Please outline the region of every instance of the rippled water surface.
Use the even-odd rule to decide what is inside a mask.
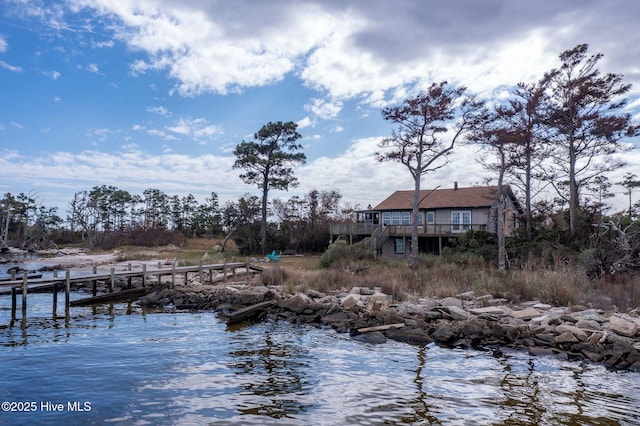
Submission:
[[[96,308],[72,308],[69,318],[51,319],[50,295],[30,295],[26,327],[19,318],[11,327],[5,327],[10,318],[10,298],[0,296],[0,401],[38,403],[36,413],[0,412],[0,424],[134,424],[278,424],[307,425],[453,424],[532,425],[557,424],[586,425],[640,425],[640,373],[610,372],[600,366],[545,357],[532,357],[520,352],[453,350],[433,346],[419,347],[393,342],[378,346],[362,344],[332,331],[268,322],[230,329],[212,313],[146,312],[126,304]],[[45,411],[40,404],[48,402],[65,406],[62,412]],[[69,404],[91,409],[71,413]]]

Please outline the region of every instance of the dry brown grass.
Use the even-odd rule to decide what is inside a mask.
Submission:
[[[530,268],[526,270],[499,271],[474,261],[469,264],[453,263],[443,258],[424,258],[418,271],[412,271],[404,263],[390,262],[382,259],[365,263],[360,262],[347,270],[344,265],[339,268],[320,269],[309,259],[304,259],[312,267],[305,267],[303,262],[288,265],[285,261],[267,273],[271,282],[278,283],[291,292],[313,289],[327,293],[338,291],[347,291],[354,287],[380,287],[385,293],[393,295],[395,302],[422,297],[442,298],[472,291],[477,296],[490,295],[497,298],[506,298],[514,303],[536,300],[556,306],[571,306],[627,311],[640,306],[640,281],[638,276],[621,277],[618,282],[591,281],[580,268],[562,266],[555,269]]]
[[[477,296],[488,295],[507,298],[514,303],[535,300],[557,306],[580,306],[627,311],[640,306],[640,275],[619,276],[614,280],[590,280],[579,267],[570,267],[559,261],[549,266],[542,267],[536,264],[535,259],[529,259],[523,269],[515,269],[501,272],[485,265],[480,258],[469,256],[442,257],[436,256],[426,256],[421,258],[419,271],[412,271],[406,266],[406,262],[395,262],[379,258],[374,261],[361,260],[336,262],[338,266],[324,269],[319,267],[321,256],[282,256],[279,263],[259,263],[265,269],[260,280],[269,285],[280,285],[290,292],[313,289],[327,293],[349,290],[353,287],[378,287],[398,301],[421,297],[441,298],[471,291]],[[121,258],[127,260],[159,258],[176,258],[179,263],[196,264],[201,260],[204,253],[208,252],[212,261],[230,259],[235,255],[235,260],[244,261],[232,247],[224,253],[216,253],[214,249],[222,240],[190,239],[181,247],[172,246],[155,249],[132,247],[121,247]]]

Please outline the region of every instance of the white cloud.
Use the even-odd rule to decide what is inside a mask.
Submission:
[[[193,156],[174,154],[154,155],[138,150],[133,146],[127,146],[123,152],[111,154],[99,151],[85,151],[75,154],[67,152],[52,152],[44,153],[40,156],[22,156],[17,151],[0,150],[0,182],[13,175],[12,181],[15,187],[36,188],[43,192],[53,193],[63,213],[74,192],[90,188],[96,185],[111,184],[139,195],[147,188],[158,188],[170,194],[177,193],[181,195],[191,193],[202,200],[213,191],[217,192],[223,200],[237,200],[236,194],[246,192],[247,188],[238,177],[239,172],[232,169],[233,158],[209,155]],[[216,182],[210,185],[194,185],[195,182]],[[49,205],[47,200],[43,200],[44,204]]]
[[[309,111],[319,117],[323,119],[332,119],[338,116],[343,107],[343,103],[340,101],[333,101],[322,99],[314,98],[311,103],[304,106],[305,110]]]
[[[14,127],[20,129],[24,128],[24,126],[20,123],[11,121],[13,122],[9,123]]]
[[[171,132],[186,136],[190,136],[196,139],[209,138],[216,135],[222,134],[224,130],[219,126],[209,124],[207,120],[203,118],[189,119],[191,118],[181,118],[172,126],[166,126],[165,128]]]
[[[114,47],[115,44],[113,40],[110,40],[98,42],[92,40],[91,45],[94,48],[110,48]]]
[[[178,138],[161,130],[155,129],[151,129],[146,132],[150,135],[160,137],[166,140],[178,140]]]
[[[172,114],[168,109],[162,106],[159,106],[155,107],[151,107],[147,108],[147,111],[156,114],[166,117],[171,116]]]
[[[8,47],[8,43],[6,41],[3,36],[0,35],[0,53],[4,52],[6,51]]]
[[[100,70],[97,64],[93,63],[86,66],[86,70],[92,73],[97,74],[101,74]]]
[[[0,60],[0,68],[3,68],[9,71],[16,72],[22,72],[23,70],[21,67],[12,65],[2,60]]]
[[[62,99],[58,96],[54,96],[53,101],[56,103],[62,103]]]
[[[312,126],[315,124],[310,118],[310,117],[307,116],[297,122],[296,124],[298,129],[302,129],[307,127]]]

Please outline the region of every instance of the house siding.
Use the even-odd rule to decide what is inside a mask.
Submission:
[[[419,214],[422,219],[418,226],[420,253],[439,253],[467,230],[496,232],[497,218],[497,187],[472,187],[463,188],[423,191]],[[331,238],[335,235],[347,235],[350,241],[368,238],[368,244],[385,257],[400,259],[408,257],[410,252],[411,230],[408,215],[403,215],[401,220],[394,219],[391,224],[382,226],[384,214],[390,212],[409,212],[413,197],[413,191],[397,191],[375,207],[363,212],[379,219],[375,224],[371,221],[365,223],[359,219],[357,223],[332,224],[330,228]],[[505,191],[510,195],[506,198],[504,231],[507,238],[517,234],[518,218],[522,211],[510,190],[508,186]],[[470,212],[470,219],[464,218],[465,227],[453,226],[452,215],[453,211]],[[397,238],[404,238],[404,253],[396,253],[396,246],[395,242]],[[431,224],[427,222],[427,212],[433,212],[435,218]]]

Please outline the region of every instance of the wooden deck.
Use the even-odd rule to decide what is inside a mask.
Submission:
[[[114,292],[116,280],[128,280],[128,289],[130,289],[132,278],[142,279],[142,287],[145,288],[150,281],[161,282],[163,277],[170,276],[169,288],[175,287],[176,276],[183,274],[187,283],[189,274],[198,274],[201,282],[214,281],[214,274],[222,274],[224,279],[240,270],[248,272],[260,272],[263,268],[253,265],[248,261],[190,266],[176,266],[175,262],[169,267],[163,267],[159,263],[157,268],[149,269],[146,264],[138,265],[135,271],[130,263],[125,270],[116,271],[116,267],[110,267],[109,273],[98,273],[95,266],[92,273],[71,276],[71,271],[67,269],[62,276],[30,278],[26,271],[20,279],[12,279],[0,282],[0,295],[12,295],[12,319],[15,319],[17,300],[17,293],[22,294],[22,318],[26,318],[28,292],[29,293],[51,289],[53,296],[53,313],[55,317],[57,302],[57,292],[63,288],[65,292],[65,309],[68,314],[70,304],[70,290],[72,284],[91,283],[93,296],[97,297],[96,286],[98,282],[109,283],[109,292],[103,298],[117,300],[121,293],[128,291]],[[75,301],[76,306],[82,302]]]

